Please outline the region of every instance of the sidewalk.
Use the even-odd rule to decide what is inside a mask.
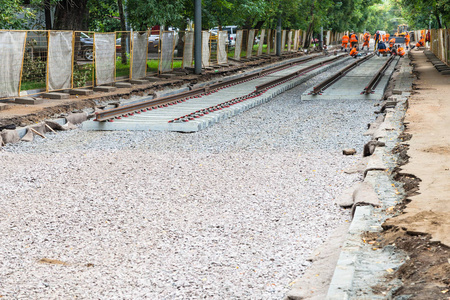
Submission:
[[[411,51],[412,63],[416,65],[414,69],[418,74],[418,78],[415,82],[415,92],[409,99],[409,107],[405,120],[406,132],[412,135],[407,153],[410,157],[408,163],[402,167],[401,173],[411,174],[420,179],[418,194],[409,197],[412,201],[406,207],[403,214],[387,221],[385,225],[405,228],[408,232],[418,234],[431,234],[431,241],[440,242],[450,248],[450,77],[442,75],[428,61],[422,51]]]

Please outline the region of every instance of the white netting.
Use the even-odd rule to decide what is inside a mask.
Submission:
[[[247,49],[246,58],[250,58],[252,57],[252,53],[253,47],[255,36],[255,29],[251,29],[250,31],[249,29],[248,41],[247,45]]]
[[[95,44],[95,59],[96,81],[97,85],[109,84],[115,81],[115,37],[116,37],[115,33],[102,34],[96,33],[94,34]]]
[[[286,30],[282,30],[281,41],[281,52],[285,52],[286,42]]]
[[[299,45],[299,30],[295,30],[294,39],[294,51],[298,51]]]
[[[184,44],[183,57],[182,68],[191,67],[192,67],[193,62],[194,40],[194,32],[192,31],[186,31],[184,37]]]
[[[265,29],[262,29],[260,34],[260,38],[257,54],[259,56],[263,55],[262,54],[263,46],[265,38]]]
[[[209,61],[210,59],[210,45],[209,47],[210,32],[206,31],[202,31],[202,67],[209,67],[210,63]]]
[[[306,32],[302,30],[302,45],[300,46],[304,47],[306,40]]]
[[[133,32],[132,56],[132,70],[131,68],[132,75],[132,79],[139,79],[145,77],[146,73],[147,65],[147,59],[148,37],[148,33],[146,32],[142,33],[138,32]]]
[[[289,52],[291,51],[292,43],[292,31],[289,31],[288,36],[288,47],[287,51]]]
[[[273,53],[275,54],[277,51],[277,38],[278,34],[276,30],[273,30]]]
[[[49,37],[48,60],[48,90],[50,91],[55,90],[68,89],[72,87],[71,78],[72,74],[73,36],[73,32],[65,32],[51,31]]]
[[[159,72],[161,73],[165,72],[172,71],[172,65],[174,49],[174,45],[176,37],[174,32],[172,31],[166,31],[161,34],[161,57],[159,65]]]
[[[269,29],[267,35],[267,54],[270,54],[271,52],[271,41],[272,35],[271,37],[272,30]]]
[[[0,31],[0,97],[19,96],[19,88],[22,64],[24,55],[24,45],[26,38],[26,32]]]
[[[228,61],[226,46],[228,42],[228,32],[226,31],[219,31],[218,34],[218,43],[217,56],[217,60],[218,64],[226,64]]]
[[[235,48],[234,59],[239,60],[240,60],[242,46],[243,34],[243,30],[237,30],[236,35]]]

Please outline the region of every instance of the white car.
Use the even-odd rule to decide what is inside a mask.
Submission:
[[[236,42],[236,36],[237,26],[223,26],[222,29],[224,32],[225,30],[228,32],[228,36],[229,46],[234,46]],[[215,28],[211,29],[211,33],[215,32],[215,35],[217,35],[218,27],[213,27]]]

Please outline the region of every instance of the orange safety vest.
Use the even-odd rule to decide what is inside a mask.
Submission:
[[[410,39],[410,37],[408,33],[405,37],[406,44],[407,43],[409,43]]]
[[[364,36],[364,41],[369,42],[370,40],[370,36],[371,38],[370,34],[366,33]]]
[[[346,35],[345,34],[342,38],[342,43],[348,43],[349,39],[350,38]]]
[[[358,41],[355,34],[352,34],[350,38],[350,42],[358,42]]]
[[[349,55],[352,56],[357,54],[358,53],[356,49],[354,48],[352,48]]]
[[[404,56],[406,53],[403,47],[399,47],[397,50],[398,55],[400,56]]]
[[[391,47],[395,44],[395,38],[391,38],[393,39],[389,40],[389,43]]]
[[[389,40],[390,34],[388,33],[386,33],[386,40]]]

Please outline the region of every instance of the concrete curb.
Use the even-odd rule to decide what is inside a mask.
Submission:
[[[386,299],[386,295],[374,294],[371,287],[377,284],[382,277],[388,272],[397,269],[403,262],[404,254],[392,248],[377,249],[365,243],[361,235],[366,232],[377,232],[382,231],[381,225],[389,216],[390,208],[396,205],[403,197],[403,189],[391,178],[391,172],[397,165],[396,155],[391,154],[392,149],[398,141],[398,137],[403,129],[402,120],[407,108],[407,97],[411,88],[404,85],[406,81],[412,84],[412,76],[409,69],[403,65],[409,64],[409,60],[405,58],[400,69],[405,73],[400,75],[402,79],[394,88],[402,92],[400,96],[390,97],[390,101],[395,101],[397,106],[393,109],[386,109],[386,115],[383,122],[373,134],[373,138],[385,144],[383,147],[377,146],[364,173],[364,181],[373,185],[381,204],[380,208],[369,206],[356,206],[354,217],[334,272],[328,291],[326,299],[334,300],[355,299]]]

